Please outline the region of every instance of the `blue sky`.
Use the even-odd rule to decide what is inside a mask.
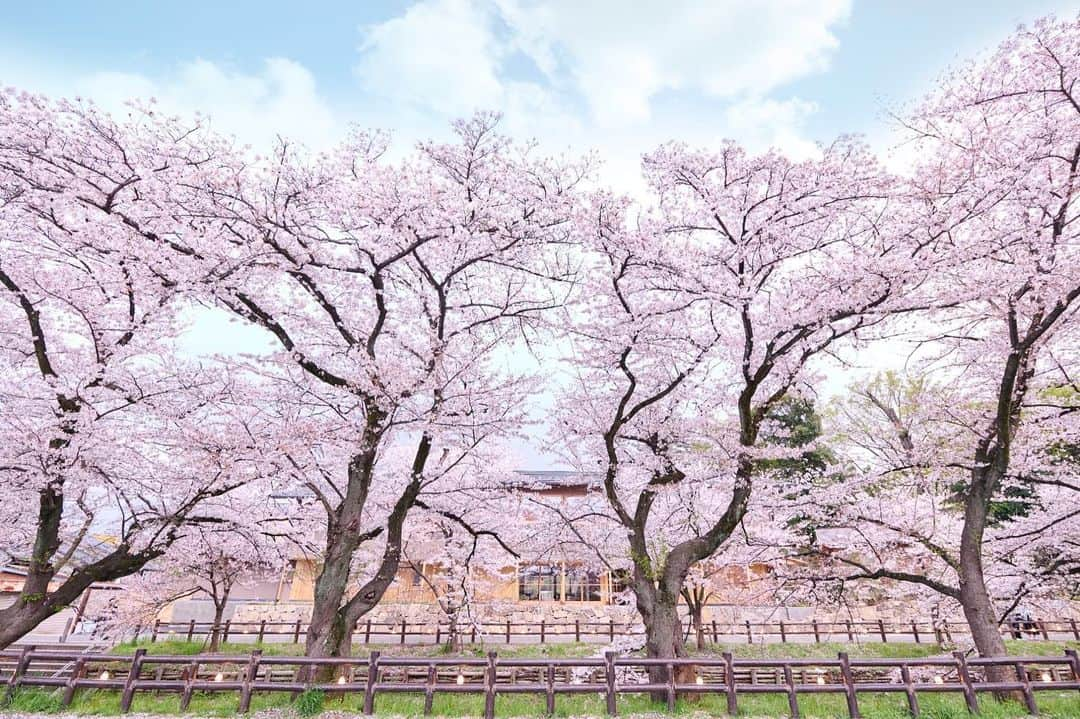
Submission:
[[[6,7],[0,26],[0,83],[60,95],[81,94],[117,110],[125,97],[153,95],[173,111],[209,113],[220,127],[259,145],[282,133],[320,147],[330,144],[350,123],[394,129],[404,143],[445,131],[447,120],[481,107],[505,111],[505,128],[514,135],[539,137],[554,148],[598,149],[613,182],[632,187],[638,155],[672,136],[703,145],[731,136],[757,150],[773,144],[794,155],[812,154],[814,144],[844,132],[862,132],[879,149],[892,142],[884,109],[918,97],[949,64],[995,45],[1017,25],[1045,14],[1077,12],[1072,3],[1044,0],[1017,2],[851,2],[847,0],[727,2],[616,0],[437,0],[373,2],[192,2],[23,3]]]
[[[949,65],[995,46],[1019,24],[1047,14],[1074,14],[1076,6],[1059,0],[990,1],[710,0],[698,2],[629,0],[439,0],[373,2],[188,2],[47,2],[8,4],[0,21],[0,84],[56,95],[81,95],[120,113],[127,98],[152,96],[172,112],[209,114],[219,128],[257,146],[272,142],[278,133],[319,148],[331,145],[351,123],[393,130],[403,151],[416,139],[446,134],[449,120],[483,108],[503,111],[505,130],[519,137],[539,137],[551,150],[596,151],[604,162],[603,179],[621,190],[639,191],[639,155],[672,138],[703,146],[731,137],[758,151],[773,145],[794,156],[809,156],[839,133],[862,133],[883,156],[898,137],[890,131],[886,110],[918,98]],[[233,326],[220,315],[204,315],[190,333],[192,351],[250,351],[267,344],[262,334]],[[522,467],[540,468],[553,463],[532,441],[516,447]],[[859,358],[866,370],[885,366],[888,352]],[[906,164],[901,151],[885,159],[898,169]],[[849,376],[842,372],[831,380],[838,390]],[[540,408],[552,398],[546,395],[535,398]]]

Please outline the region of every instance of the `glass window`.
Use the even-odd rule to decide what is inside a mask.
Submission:
[[[534,565],[519,568],[519,599],[526,601],[555,601],[560,599],[560,570],[558,566],[542,565]]]
[[[587,569],[577,568],[566,568],[566,601],[601,601],[601,588],[599,572]]]

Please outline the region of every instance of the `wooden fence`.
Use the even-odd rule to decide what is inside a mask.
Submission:
[[[955,621],[908,621],[892,622],[876,621],[749,622],[735,623],[708,622],[704,628],[705,639],[714,643],[755,642],[807,642],[904,641],[941,643],[969,634],[968,624]],[[616,637],[643,636],[642,627],[610,619],[606,621],[575,621],[571,623],[516,623],[509,621],[474,624],[459,629],[462,641],[508,644],[545,643],[551,641],[614,641]],[[354,634],[354,642],[366,644],[406,643],[440,643],[449,637],[450,626],[444,623],[400,622],[377,622],[369,620],[360,624]],[[307,624],[298,620],[293,622],[256,621],[246,622],[226,621],[217,626],[223,641],[240,637],[253,638],[257,641],[283,641],[299,643],[307,632]],[[1005,623],[999,627],[1006,638],[1019,634],[1024,638],[1039,640],[1080,640],[1080,621],[1070,619],[1033,620],[1022,630]],[[136,630],[137,638],[148,634],[152,642],[162,638],[191,640],[208,636],[216,629],[213,622],[157,622],[146,630]]]
[[[363,695],[363,713],[373,714],[379,694],[408,693],[424,697],[424,713],[430,715],[435,694],[462,693],[484,696],[485,718],[494,718],[497,695],[530,694],[545,697],[547,714],[554,713],[556,697],[587,693],[604,697],[607,714],[617,716],[619,698],[628,694],[655,693],[665,697],[668,711],[675,709],[676,696],[689,694],[725,696],[728,714],[736,714],[740,698],[754,693],[786,696],[791,717],[799,717],[799,697],[814,694],[843,694],[850,718],[858,719],[860,693],[903,693],[911,716],[919,716],[919,693],[955,693],[962,696],[970,713],[978,713],[980,692],[1017,692],[1031,714],[1038,713],[1037,692],[1080,690],[1080,659],[1073,649],[1060,656],[968,658],[960,651],[949,657],[910,659],[850,658],[842,652],[834,659],[742,659],[725,652],[721,658],[653,659],[609,653],[600,659],[501,658],[493,651],[484,658],[431,658],[385,657],[374,651],[367,657],[321,659],[263,655],[257,650],[247,655],[211,655],[179,656],[151,655],[141,648],[131,657],[71,652],[39,651],[29,646],[20,652],[0,651],[0,659],[8,662],[4,703],[24,687],[51,687],[62,693],[62,706],[69,706],[79,689],[108,689],[120,692],[120,712],[129,712],[138,694],[177,693],[182,711],[187,709],[194,692],[236,692],[239,713],[247,712],[256,693],[320,690],[330,696]],[[1008,667],[1015,680],[989,681],[988,667]],[[312,680],[320,667],[334,680]],[[648,679],[648,669],[656,667],[662,680]],[[72,667],[67,671],[55,672],[56,664]]]

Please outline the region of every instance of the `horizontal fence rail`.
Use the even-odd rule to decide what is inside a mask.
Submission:
[[[702,626],[703,640],[715,643],[753,642],[786,643],[879,641],[888,642],[942,643],[970,633],[966,622],[950,621],[874,621],[743,622],[739,623],[707,622]],[[603,621],[545,622],[525,623],[508,621],[479,623],[458,627],[460,641],[511,644],[543,643],[565,641],[613,641],[618,637],[644,636],[642,626],[608,619]],[[224,641],[254,637],[257,642],[272,641],[299,643],[307,632],[307,623],[300,621],[226,621],[219,624],[191,620],[187,622],[160,621],[149,627],[136,629],[135,638],[149,635],[151,641],[162,639],[202,639],[216,633]],[[369,620],[357,626],[353,642],[368,644],[416,644],[428,642],[439,644],[451,637],[451,625],[444,623],[398,621],[382,622]],[[1080,640],[1080,621],[1069,618],[1035,620],[1018,625],[1003,623],[998,628],[1004,637],[1037,640]]]
[[[120,692],[120,712],[129,712],[141,693],[178,693],[181,711],[187,709],[194,693],[236,693],[238,712],[246,712],[257,693],[321,691],[330,696],[363,695],[363,713],[374,713],[378,696],[396,692],[424,696],[424,714],[431,714],[433,698],[438,694],[461,693],[483,696],[485,718],[494,718],[497,695],[530,694],[545,697],[547,714],[554,713],[556,697],[582,693],[603,696],[608,715],[617,715],[620,696],[646,693],[662,696],[671,711],[680,695],[724,696],[729,714],[737,713],[740,698],[754,693],[786,696],[791,717],[800,717],[798,698],[813,694],[843,694],[850,718],[860,718],[859,693],[903,693],[911,716],[919,716],[919,693],[953,693],[962,696],[970,713],[978,713],[980,692],[1015,692],[1033,715],[1038,712],[1037,692],[1080,690],[1080,659],[1074,649],[1057,656],[970,658],[957,651],[952,656],[913,659],[851,658],[842,652],[834,659],[740,659],[727,652],[719,658],[654,659],[608,653],[602,658],[557,659],[545,658],[501,658],[493,651],[483,658],[382,657],[376,650],[367,657],[327,658],[264,656],[258,649],[247,655],[150,655],[142,647],[132,656],[36,650],[29,646],[18,652],[0,651],[5,704],[22,688],[43,687],[62,692],[62,705],[69,706],[80,689],[105,689]],[[55,672],[56,665],[73,665],[69,672]]]

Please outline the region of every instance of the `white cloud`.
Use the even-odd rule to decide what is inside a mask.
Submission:
[[[376,94],[401,102],[414,103],[448,114],[467,114],[478,108],[499,107],[506,91],[498,73],[505,48],[493,33],[493,19],[490,10],[467,0],[428,0],[412,6],[399,16],[362,30],[361,58],[354,70],[365,87]]]
[[[805,101],[797,98],[781,101],[765,98],[746,98],[729,106],[724,113],[724,124],[729,138],[736,139],[753,151],[763,151],[769,148],[776,148],[796,160],[820,156],[818,144],[806,139],[801,132],[807,118],[818,109],[816,103]]]
[[[155,98],[164,111],[186,115],[200,112],[210,116],[215,127],[259,147],[267,147],[279,135],[305,142],[314,147],[322,147],[336,139],[339,123],[328,103],[318,92],[314,76],[304,66],[285,58],[267,58],[258,72],[250,73],[228,69],[208,60],[198,59],[180,64],[175,71],[159,77],[150,77],[141,73],[112,71],[64,72],[65,68],[31,67],[28,63],[14,63],[0,58],[0,74],[7,83],[56,96],[84,96],[113,113],[125,112],[125,102],[135,98],[144,99]]]
[[[670,0],[666,2],[634,2],[630,8],[624,0],[596,0],[584,4],[575,0],[497,0],[502,16],[516,37],[515,45],[530,56],[539,68],[555,79],[560,72],[570,76],[601,124],[648,120],[652,98],[664,91],[698,91],[715,97],[732,98],[747,94],[760,96],[796,78],[824,70],[838,42],[832,30],[850,15],[850,0],[773,0],[750,3],[734,0],[701,3],[693,0]]]
[[[515,135],[540,137],[548,148],[598,149],[607,162],[604,179],[625,190],[639,190],[638,155],[675,136],[691,144],[712,144],[731,137],[758,151],[774,146],[798,158],[816,154],[816,145],[805,138],[805,120],[817,107],[799,98],[772,98],[783,83],[825,69],[838,42],[832,30],[850,14],[850,0],[771,0],[754,3],[724,2],[594,0],[586,4],[571,0],[421,0],[391,19],[362,28],[356,76],[392,125],[420,131],[420,124],[403,118],[424,117],[429,128],[477,109],[499,109],[505,113],[504,129]]]

